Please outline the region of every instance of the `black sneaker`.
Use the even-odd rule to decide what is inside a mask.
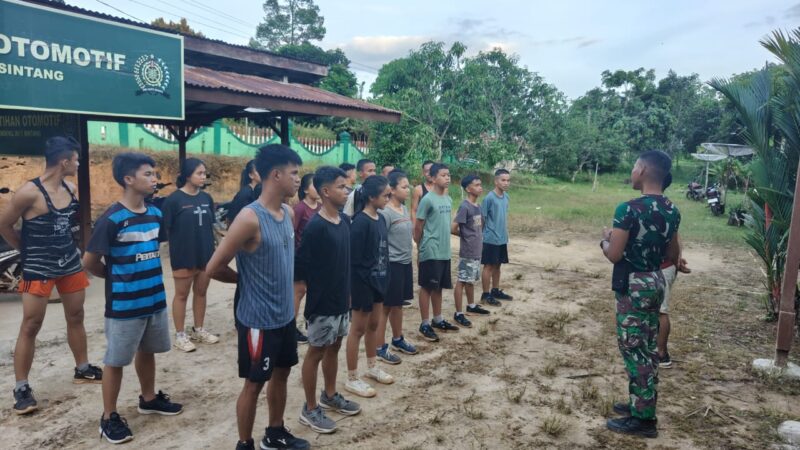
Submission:
[[[431,326],[427,324],[422,324],[419,329],[420,332],[426,340],[433,342],[438,342],[439,338]]]
[[[245,442],[239,441],[237,443],[236,450],[255,450],[254,441],[253,439],[250,439]]]
[[[169,395],[159,390],[154,399],[150,401],[145,402],[142,396],[140,394],[139,399],[138,412],[141,414],[156,414],[172,416],[173,415],[177,415],[181,413],[183,409],[181,404],[171,402]]]
[[[467,328],[471,328],[472,327],[472,323],[468,320],[464,314],[460,314],[456,313],[454,315],[454,321],[460,325]]]
[[[617,402],[613,404],[613,411],[617,414],[625,416],[629,416],[631,415],[630,411],[630,407],[628,403]]]
[[[432,321],[431,324],[432,327],[443,331],[446,332],[452,331],[455,332],[459,331],[459,328],[451,324],[445,320],[440,321],[442,322],[438,322]]]
[[[310,445],[308,441],[293,436],[285,426],[279,427],[270,427],[266,428],[264,437],[260,443],[260,449],[265,450],[292,449],[309,449]]]
[[[668,352],[665,355],[659,358],[659,367],[662,368],[667,369],[672,368],[672,361],[670,356]]]
[[[489,311],[481,307],[481,306],[477,304],[473,306],[475,307],[468,305],[466,309],[466,314],[469,315],[489,315],[490,313]]]
[[[614,432],[639,436],[650,438],[654,438],[658,436],[658,432],[656,426],[657,422],[655,419],[649,420],[644,420],[631,416],[614,419],[609,419],[607,422],[607,428]]]
[[[307,336],[302,333],[299,329],[296,329],[296,333],[297,343],[300,344],[307,344],[308,340]]]
[[[76,367],[75,370],[73,382],[75,384],[86,384],[90,383],[95,384],[102,384],[102,377],[103,373],[101,368],[94,366],[90,364],[85,370],[81,371]]]
[[[15,401],[14,408],[14,412],[18,415],[23,415],[31,413],[38,409],[37,401],[33,395],[30,386],[26,384],[19,390],[14,389],[13,393]]]
[[[412,302],[407,300],[404,300],[402,306],[404,308],[410,307],[412,306]]]
[[[508,301],[513,300],[513,297],[505,293],[500,289],[498,288],[494,288],[491,292],[491,296],[495,299],[500,300],[504,300]]]
[[[501,302],[496,299],[489,293],[483,293],[481,297],[481,302],[487,304],[491,306],[498,306],[498,307],[502,305]]]
[[[112,444],[119,444],[131,441],[134,437],[130,429],[127,424],[127,421],[120,416],[117,412],[113,412],[108,419],[104,419],[101,415],[100,428],[100,437],[105,439]]]

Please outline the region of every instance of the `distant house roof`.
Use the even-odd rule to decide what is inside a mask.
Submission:
[[[253,76],[186,65],[184,71],[187,102],[194,101],[261,108],[278,111],[286,111],[305,114],[351,117],[386,122],[399,122],[401,116],[400,112],[303,84],[282,82]]]

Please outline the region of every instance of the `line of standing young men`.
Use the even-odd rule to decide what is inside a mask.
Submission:
[[[305,313],[311,346],[304,363],[303,376],[307,399],[299,420],[319,432],[335,431],[335,424],[322,413],[322,407],[348,415],[360,413],[360,406],[338,394],[335,387],[336,357],[344,336],[348,336],[348,391],[367,397],[375,395],[374,389],[357,377],[359,338],[366,338],[368,358],[367,376],[383,384],[394,380],[376,365],[377,354],[385,362],[399,362],[376,332],[392,323],[392,348],[410,355],[417,351],[402,335],[402,305],[413,297],[411,262],[412,234],[420,249],[421,310],[428,310],[431,298],[435,315],[430,323],[424,313],[420,333],[430,340],[438,340],[430,325],[449,332],[457,329],[441,317],[441,289],[450,287],[449,232],[460,233],[465,256],[486,222],[480,214],[461,214],[457,228],[450,229],[449,171],[445,165],[427,163],[425,191],[415,211],[409,212],[403,203],[408,196],[408,177],[400,171],[391,171],[388,177],[371,176],[352,195],[355,206],[353,218],[340,213],[349,199],[345,172],[337,168],[321,168],[312,181],[322,200],[322,209],[308,221],[296,264],[291,210],[283,201],[298,191],[300,158],[288,147],[273,145],[261,149],[253,165],[261,180],[261,193],[233,219],[227,236],[204,267],[176,266],[187,254],[173,255],[173,270],[189,280],[182,293],[195,283],[206,287],[208,277],[237,284],[241,292],[236,312],[239,335],[239,375],[246,380],[237,405],[239,448],[253,448],[252,431],[257,397],[267,379],[270,421],[260,448],[308,448],[308,443],[291,435],[283,424],[287,378],[291,367],[298,362],[293,281],[305,281],[309,287]],[[114,180],[124,188],[123,196],[98,219],[82,263],[72,233],[77,224],[74,188],[63,180],[77,172],[77,141],[59,137],[48,143],[46,174],[21,188],[0,222],[0,230],[9,242],[24,251],[24,315],[15,355],[18,381],[14,391],[16,413],[29,413],[38,407],[27,380],[33,354],[33,345],[52,286],[60,290],[68,320],[69,342],[76,359],[75,381],[103,383],[103,410],[99,433],[112,444],[133,440],[133,433],[116,409],[124,367],[134,362],[141,389],[138,410],[141,414],[178,415],[184,408],[155,387],[155,353],[167,352],[171,346],[159,247],[168,237],[163,211],[147,202],[156,187],[155,161],[140,153],[116,154],[112,168]],[[82,318],[84,289],[89,284],[83,269],[106,280],[105,331],[107,342],[104,370],[88,364]],[[199,188],[205,167],[200,163],[182,168],[181,184]],[[459,286],[477,282],[474,253],[463,260]],[[163,207],[168,216],[190,209],[201,223],[208,209],[180,204]],[[507,213],[507,172],[498,174],[497,197],[506,199],[504,208],[486,215]],[[471,179],[464,186],[474,207],[480,192],[480,180]],[[326,387],[315,401],[316,367],[322,363]],[[191,351],[183,340],[183,328],[176,316],[176,348]],[[195,326],[188,330],[193,337],[206,333],[196,309]],[[467,313],[488,314],[472,300],[469,287]],[[36,232],[37,226],[57,229],[45,239]],[[469,324],[458,305],[454,320],[464,326]],[[24,223],[21,237],[12,228],[21,215]],[[188,253],[207,253],[204,244]],[[236,257],[238,273],[227,266]],[[396,268],[400,277],[390,278],[391,268]],[[417,212],[414,226],[409,216]],[[487,290],[483,300],[493,299]],[[494,294],[505,295],[495,286]]]

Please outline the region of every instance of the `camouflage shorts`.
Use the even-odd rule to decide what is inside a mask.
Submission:
[[[463,283],[474,284],[480,281],[481,273],[481,268],[480,259],[460,258],[458,268],[458,281]]]

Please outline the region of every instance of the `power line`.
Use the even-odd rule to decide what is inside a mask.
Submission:
[[[184,2],[200,8],[212,13],[221,15],[228,18],[228,20],[253,28],[258,26],[245,21],[237,17],[227,13],[223,11],[202,3],[198,0],[181,0]]]
[[[196,18],[192,18],[194,20],[197,18],[201,18],[203,20],[210,21],[208,22],[214,23],[223,27],[231,27],[231,25],[227,23],[220,22],[210,18],[197,14],[194,12],[178,7],[174,5],[169,5],[170,7],[188,14],[196,14]]]
[[[135,20],[141,22],[146,23],[146,22],[119,9],[101,0],[97,0],[99,4],[100,3],[118,12]]]
[[[213,26],[197,20],[193,19],[194,22],[200,24],[204,26],[224,33],[236,36],[246,39],[250,39],[250,36],[241,35],[224,29]],[[182,18],[186,18],[179,15],[177,15],[171,12],[163,10],[136,0],[127,0],[129,1],[162,13],[174,17],[181,19]]]

